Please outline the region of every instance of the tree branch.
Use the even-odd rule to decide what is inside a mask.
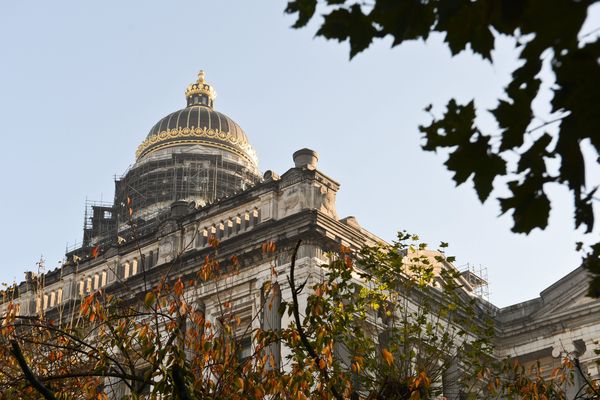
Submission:
[[[303,345],[306,350],[313,359],[318,367],[319,365],[320,357],[319,357],[310,343],[303,329],[299,313],[299,305],[297,295],[298,295],[298,291],[295,285],[295,264],[299,248],[302,241],[300,238],[297,243],[292,254],[291,260],[290,273],[288,280],[291,289],[293,304],[293,313],[297,329]],[[331,385],[330,389],[334,397],[338,400],[343,400],[343,398],[333,385]],[[329,376],[326,367],[320,371],[326,381],[329,381]]]
[[[41,382],[38,379],[28,366],[20,347],[16,340],[12,340],[10,341],[12,349],[11,352],[17,361],[26,378],[37,391],[44,396],[45,399],[50,400],[57,400],[53,393]]]

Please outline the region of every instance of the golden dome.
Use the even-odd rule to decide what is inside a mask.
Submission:
[[[244,158],[256,166],[257,162],[256,154],[250,145],[246,135],[239,125],[230,118],[222,113],[213,110],[213,102],[216,96],[214,88],[206,82],[204,72],[200,71],[197,82],[190,84],[185,91],[187,102],[187,107],[169,114],[157,122],[152,128],[144,141],[137,149],[136,156],[138,160],[153,152],[166,147],[198,144],[228,151]]]

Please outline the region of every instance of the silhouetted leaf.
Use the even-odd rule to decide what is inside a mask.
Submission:
[[[501,157],[496,154],[492,153],[489,144],[489,137],[479,134],[475,142],[466,142],[462,144],[453,152],[449,156],[445,164],[448,169],[455,172],[453,179],[455,180],[458,185],[466,181],[472,175],[475,189],[481,202],[486,200],[493,189],[493,182],[496,176],[505,174],[506,170],[506,163]]]
[[[297,13],[298,15],[297,21],[293,25],[294,28],[299,28],[305,26],[313,16],[316,10],[317,0],[294,0],[288,2],[285,12],[291,14]]]
[[[539,79],[532,79],[531,81],[521,84],[520,88],[512,91],[511,95],[511,102],[501,100],[496,108],[492,112],[502,130],[502,139],[500,149],[501,151],[522,146],[526,130],[531,121],[533,114],[531,108],[531,104],[537,94],[541,83]]]
[[[350,44],[350,59],[368,47],[372,41],[377,31],[373,26],[369,18],[363,12],[359,4],[354,4],[349,10],[341,8],[336,10],[324,16],[324,21],[322,27],[317,31],[317,35],[322,36],[328,39],[336,39],[341,42],[349,38]]]
[[[575,198],[575,224],[576,228],[582,225],[586,225],[586,233],[591,233],[594,225],[594,219],[593,204],[594,196],[599,188],[596,187],[588,193],[584,198]]]
[[[453,99],[448,102],[446,112],[441,120],[435,120],[428,126],[419,126],[420,131],[425,134],[426,143],[421,147],[425,150],[430,151],[434,151],[439,147],[453,147],[470,141],[471,137],[477,132],[474,126],[475,113],[474,102],[472,101],[465,105],[458,105],[456,101]]]
[[[402,1],[392,0],[379,0],[375,4],[370,14],[373,22],[381,26],[382,31],[387,35],[393,36],[393,41],[392,46],[396,46],[406,40],[417,39],[427,39],[435,21],[435,16],[433,3],[416,0],[406,0]]]
[[[518,162],[517,172],[524,172],[528,170],[537,175],[543,175],[546,171],[545,158],[550,155],[548,148],[553,138],[549,134],[545,133],[535,141],[529,148],[529,149],[522,154]]]
[[[588,270],[593,275],[593,279],[590,283],[588,294],[592,297],[600,298],[600,241],[590,247],[590,252],[588,252],[582,261],[582,266]]]
[[[393,46],[412,39],[426,39],[431,32],[440,32],[453,56],[468,48],[490,62],[497,34],[507,35],[516,40],[520,64],[512,73],[512,78],[492,113],[500,129],[498,142],[482,134],[475,121],[475,108],[473,102],[463,106],[451,100],[443,117],[419,128],[425,137],[424,150],[435,151],[439,148],[449,148],[450,152],[446,165],[454,174],[453,178],[458,185],[472,177],[479,198],[483,201],[489,196],[496,176],[507,176],[513,179],[509,186],[514,196],[500,200],[502,213],[512,210],[515,232],[529,232],[536,227],[542,229],[547,226],[550,202],[543,190],[544,183],[553,182],[567,186],[572,193],[575,205],[575,226],[585,225],[589,233],[594,221],[593,199],[586,197],[586,168],[581,146],[589,141],[600,154],[600,40],[581,31],[593,2],[566,0],[478,0],[401,0],[375,0],[371,3],[357,3],[346,0],[321,0],[326,13],[318,34],[328,39],[350,40],[350,58],[368,47],[374,39],[391,36]],[[536,129],[537,117],[532,110],[532,103],[539,100],[540,78],[548,75],[541,66],[547,66],[556,79],[552,89],[555,95],[550,101],[555,120],[548,121],[548,131],[523,151],[526,135]],[[303,26],[313,17],[318,0],[297,0],[288,2],[287,12],[298,15],[297,26]],[[548,176],[546,162],[552,158],[559,161],[558,176]],[[507,170],[503,154],[517,154],[516,162]]]
[[[499,199],[501,207],[502,214],[512,210],[514,223],[512,231],[518,233],[528,233],[535,228],[545,229],[547,225],[550,209],[550,202],[543,189],[544,180],[538,179],[526,179],[521,183],[514,181],[507,183],[513,195],[512,197]]]
[[[446,33],[445,40],[454,56],[465,49],[468,44],[474,52],[491,61],[491,51],[494,47],[494,37],[489,26],[490,9],[492,2],[486,1],[453,0],[449,1],[443,1],[438,3],[438,13],[439,21],[435,28],[438,31]]]

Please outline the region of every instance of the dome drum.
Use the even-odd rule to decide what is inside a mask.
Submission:
[[[172,113],[159,120],[152,128],[136,152],[136,162],[123,177],[115,182],[115,207],[121,207],[117,211],[119,228],[131,218],[141,222],[152,220],[164,211],[168,210],[174,201],[194,201],[198,204],[212,202],[244,189],[260,181],[256,155],[249,143],[246,135],[239,125],[230,118],[212,108],[216,93],[212,86],[205,82],[205,74],[201,71],[196,82],[188,86],[186,90],[187,107]],[[132,204],[133,215],[129,215],[128,208],[121,205]]]

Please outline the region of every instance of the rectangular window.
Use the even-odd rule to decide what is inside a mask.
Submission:
[[[239,339],[237,342],[237,355],[239,362],[242,362],[251,357],[252,353],[252,342],[250,337],[246,337]]]

